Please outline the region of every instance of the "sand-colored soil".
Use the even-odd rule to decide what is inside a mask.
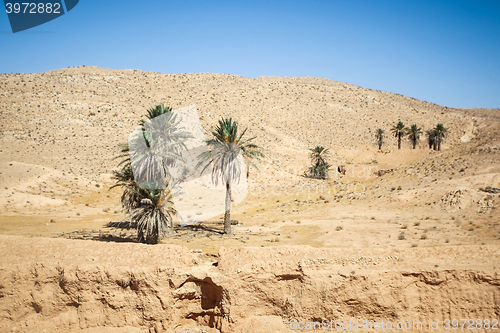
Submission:
[[[160,332],[199,332],[205,331],[240,332],[282,331],[292,317],[305,321],[359,317],[381,320],[408,320],[487,317],[500,319],[499,281],[500,221],[500,194],[484,189],[500,187],[500,110],[452,109],[402,96],[322,79],[265,77],[254,79],[228,75],[204,74],[172,75],[138,71],[81,67],[36,74],[0,75],[0,225],[2,256],[0,263],[0,332],[82,331],[87,332],[132,332],[144,330]],[[155,247],[136,243],[134,231],[115,227],[126,216],[119,210],[120,189],[109,190],[119,144],[125,141],[149,107],[162,102],[175,108],[195,104],[207,136],[219,117],[234,117],[263,150],[265,156],[249,176],[249,196],[232,210],[234,236],[222,235],[221,217],[176,230]],[[440,152],[428,150],[424,135],[414,151],[407,140],[400,151],[389,130],[398,120],[428,129],[441,122],[450,129]],[[302,177],[308,162],[308,149],[319,143],[330,148],[329,162],[335,166],[326,182]],[[388,135],[381,151],[377,149],[374,133],[380,126]],[[345,176],[335,171],[338,165],[346,166]]]
[[[190,328],[189,332],[291,332],[290,319],[303,322],[328,320],[341,321],[363,319],[396,323],[420,322],[428,326],[428,319],[498,318],[500,286],[499,247],[491,245],[481,246],[459,246],[399,249],[316,248],[308,246],[284,246],[263,248],[247,247],[221,248],[216,266],[201,253],[192,253],[182,246],[172,245],[147,246],[140,244],[123,244],[78,240],[0,236],[2,256],[0,260],[0,328],[2,332],[16,331],[33,332],[143,332],[185,332]],[[362,327],[355,331],[370,331]],[[447,331],[441,326],[438,332]]]

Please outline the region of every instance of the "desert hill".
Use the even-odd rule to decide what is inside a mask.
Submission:
[[[255,135],[269,160],[282,162],[303,154],[306,149],[318,144],[338,150],[374,147],[374,130],[381,128],[387,132],[387,148],[393,149],[395,141],[388,131],[399,119],[408,125],[415,123],[424,129],[430,129],[440,122],[450,128],[447,144],[454,145],[471,137],[474,129],[472,117],[463,112],[410,98],[324,79],[305,77],[261,77],[254,79],[231,75],[213,74],[164,74],[131,70],[114,70],[91,67],[78,67],[36,74],[22,74],[2,75],[0,82],[1,130],[3,141],[15,143],[18,148],[6,157],[28,162],[32,159],[62,171],[91,177],[108,172],[115,164],[109,160],[116,152],[116,144],[125,140],[148,108],[161,102],[176,108],[193,104],[197,107],[202,124],[208,132],[221,116],[235,118],[243,127],[248,127],[251,135]]]
[[[132,70],[115,70],[92,67],[77,67],[41,73],[0,75],[0,235],[3,258],[0,262],[0,331],[51,331],[114,332],[206,332],[241,332],[284,331],[280,323],[289,319],[346,318],[361,314],[370,318],[416,320],[439,314],[440,319],[499,315],[498,293],[500,225],[500,109],[453,109],[407,97],[320,78],[302,77],[260,77],[255,79],[223,74],[165,74]],[[207,138],[219,117],[234,117],[262,149],[265,157],[256,163],[259,169],[250,173],[248,197],[232,210],[235,236],[220,235],[220,218],[178,229],[155,247],[135,243],[134,231],[115,227],[125,217],[118,206],[120,190],[109,190],[111,171],[117,166],[118,144],[124,142],[151,106],[161,103],[177,108],[195,104]],[[416,124],[426,131],[441,122],[449,129],[441,151],[429,150],[424,134],[414,150],[406,139],[400,151],[390,130],[400,120],[406,125]],[[318,144],[331,148],[328,159],[333,166],[328,181],[302,177],[309,162],[308,149]],[[375,129],[384,128],[386,136],[382,150],[377,150]],[[337,173],[337,166],[345,166],[345,175]]]
[[[323,188],[327,188],[330,203],[357,200],[374,200],[381,203],[416,207],[439,206],[442,197],[460,187],[470,188],[476,201],[479,188],[499,186],[499,150],[500,145],[499,112],[493,109],[453,109],[399,95],[364,88],[320,78],[302,77],[261,77],[254,79],[222,74],[165,74],[132,70],[113,70],[94,67],[78,67],[33,74],[4,74],[0,76],[0,162],[2,166],[0,196],[4,199],[0,209],[6,215],[40,215],[40,209],[52,214],[62,207],[71,212],[65,219],[73,220],[88,215],[97,216],[117,211],[117,192],[108,192],[110,172],[117,166],[118,143],[123,143],[149,107],[162,102],[175,108],[195,104],[207,138],[219,117],[232,117],[255,138],[266,157],[257,163],[260,171],[250,174],[250,198],[287,196],[295,198],[314,195],[319,197]],[[443,123],[449,129],[441,152],[428,149],[424,134],[414,151],[408,141],[403,141],[403,149],[399,150],[389,129],[400,119],[407,125],[416,124],[424,130],[433,128],[437,123]],[[330,148],[329,162],[334,166],[329,183],[305,179],[302,175],[308,164],[308,149],[317,144]],[[374,132],[379,127],[385,130],[385,141],[382,152],[377,150]],[[341,177],[334,171],[337,165],[346,165],[347,174]],[[253,213],[263,209],[287,210],[260,203]],[[488,215],[494,213],[492,197],[486,200]]]

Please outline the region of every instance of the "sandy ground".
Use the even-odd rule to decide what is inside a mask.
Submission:
[[[491,320],[498,317],[500,283],[500,247],[492,245],[474,245],[399,249],[383,248],[318,248],[301,245],[266,247],[221,247],[215,262],[203,253],[191,252],[184,246],[165,244],[153,246],[133,244],[1,235],[0,248],[4,255],[0,259],[0,331],[5,332],[196,332],[293,332],[293,321],[308,322],[363,320],[397,323],[422,323],[425,332],[430,318],[441,323],[436,332],[446,332],[445,319],[469,318]],[[362,325],[347,332],[373,332]]]
[[[234,236],[222,235],[221,216],[190,226],[180,226],[163,240],[161,246],[179,245],[195,253],[197,267],[212,267],[212,263],[221,263],[221,251],[230,248],[269,248],[270,253],[284,246],[304,245],[320,249],[353,250],[360,256],[371,256],[378,251],[428,254],[430,259],[438,253],[451,253],[439,260],[438,267],[426,266],[426,258],[412,255],[405,262],[413,272],[443,270],[458,272],[469,270],[475,274],[498,274],[498,249],[500,242],[500,194],[484,191],[486,187],[500,188],[500,110],[470,109],[452,109],[402,96],[317,78],[287,78],[265,77],[253,79],[227,75],[203,74],[174,75],[128,70],[122,71],[82,66],[37,74],[0,75],[0,233],[14,238],[2,238],[0,243],[10,256],[21,252],[29,261],[44,263],[49,258],[15,250],[19,246],[34,246],[39,241],[51,248],[62,241],[80,244],[91,254],[99,246],[141,251],[149,247],[135,243],[135,231],[117,228],[115,224],[125,218],[118,205],[121,192],[117,189],[109,190],[111,171],[116,167],[117,145],[125,141],[149,107],[162,102],[175,108],[195,104],[207,135],[220,116],[233,117],[254,136],[266,155],[249,176],[249,196],[232,210],[232,218],[239,222],[233,226]],[[388,132],[400,119],[407,125],[415,123],[425,130],[440,122],[450,129],[441,152],[429,150],[423,137],[414,151],[407,140],[400,151]],[[308,149],[317,143],[330,148],[329,162],[335,166],[328,180],[313,180],[301,176],[308,165]],[[7,326],[9,331],[28,317],[12,317],[10,300],[0,297],[3,311],[1,332]],[[483,265],[461,264],[456,257],[472,249],[488,249]],[[240,313],[222,327],[223,319],[204,325],[227,331],[243,319]],[[381,126],[387,135],[382,151],[377,150],[373,134]],[[285,321],[294,312],[261,311],[260,315],[276,316]],[[127,329],[145,328],[144,318],[139,316]],[[495,299],[477,303],[493,307],[499,317],[499,302]],[[247,306],[234,312],[258,306],[268,310],[267,299]],[[296,314],[310,320],[314,315],[295,306]],[[438,306],[451,308],[455,306],[444,295]],[[96,326],[113,329],[115,321],[103,322]],[[337,165],[346,166],[346,176],[335,171]],[[388,270],[401,275],[402,267],[389,266]],[[75,265],[88,264],[76,257],[69,260]],[[417,309],[404,318],[425,315]],[[4,274],[11,263],[3,259],[2,267]],[[55,312],[43,316],[44,322],[49,322]],[[105,259],[97,255],[97,266]],[[85,324],[78,329],[94,329]],[[346,314],[346,308],[339,307],[340,313]],[[152,256],[160,250],[148,250]]]

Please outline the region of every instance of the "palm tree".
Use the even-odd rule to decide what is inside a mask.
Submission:
[[[328,153],[329,149],[321,146],[322,145],[318,145],[310,150],[310,156],[312,165],[309,169],[309,173],[313,178],[326,179],[328,170],[331,166],[327,161],[326,163],[325,157]]]
[[[437,150],[440,151],[441,149],[441,144],[446,135],[446,133],[448,129],[443,126],[443,124],[439,123],[434,129],[434,135],[436,144],[435,145],[435,150],[437,145]]]
[[[395,136],[398,140],[398,149],[401,149],[401,141],[402,139],[406,134],[404,130],[405,126],[404,125],[400,120],[398,123],[398,124],[391,129]]]
[[[141,197],[133,190],[138,187],[135,182],[133,172],[130,164],[124,166],[119,170],[113,170],[113,174],[112,179],[114,179],[116,183],[110,187],[110,190],[116,187],[123,187],[124,189],[120,201],[121,206],[123,211],[128,214],[134,209],[138,207],[141,200]],[[118,165],[126,163],[126,159]],[[124,147],[122,150],[129,149]]]
[[[140,120],[141,129],[136,131],[135,136],[130,139],[128,143],[120,144],[121,154],[114,159],[123,159],[117,166],[122,168],[118,171],[114,171],[114,178],[117,182],[116,186],[128,185],[128,182],[137,180],[140,186],[151,188],[147,183],[155,183],[157,179],[166,178],[169,174],[169,167],[176,166],[177,162],[182,160],[181,152],[186,149],[184,141],[192,137],[189,132],[183,131],[180,127],[180,122],[175,114],[171,112],[173,108],[160,104],[148,109],[146,117],[150,120],[156,118],[155,121]]]
[[[168,106],[166,106],[162,103],[160,104],[150,108],[147,112],[146,119],[151,120],[161,115],[170,113],[172,111],[172,107]],[[140,120],[140,125],[144,127],[144,124],[147,122],[144,120]]]
[[[381,150],[383,142],[383,135],[384,131],[380,128],[378,130],[377,128],[376,136],[378,144],[378,149]]]
[[[171,108],[161,104],[149,109],[146,116],[150,121],[140,120],[141,128],[131,138],[128,143],[120,144],[121,154],[115,158],[123,159],[118,165],[121,169],[113,171],[113,179],[117,182],[110,188],[119,187],[125,188],[120,200],[122,208],[128,215],[129,225],[137,228],[137,241],[153,244],[157,244],[168,228],[173,230],[172,215],[177,214],[173,207],[171,190],[174,184],[168,184],[169,167],[175,166],[177,162],[182,159],[181,152],[186,148],[184,141],[192,136],[187,132],[182,130],[179,125],[180,121],[176,117]]]
[[[435,131],[433,130],[426,130],[426,132],[428,140],[429,149],[433,149],[434,146],[435,148]]]
[[[258,146],[251,142],[255,137],[247,139],[242,139],[247,130],[246,129],[238,135],[238,124],[231,118],[221,118],[214,131],[212,131],[213,139],[208,140],[209,150],[200,154],[199,159],[198,168],[204,166],[201,172],[202,174],[210,165],[212,168],[212,180],[216,186],[221,182],[225,185],[226,189],[224,224],[224,234],[231,234],[231,223],[230,219],[231,199],[231,186],[234,182],[239,180],[241,173],[241,156],[248,166],[252,159],[264,156],[260,151]],[[250,169],[247,169],[247,176]]]
[[[156,179],[167,178],[171,176],[169,171],[171,167],[175,167],[179,161],[183,160],[181,153],[187,149],[185,141],[193,136],[189,132],[182,130],[180,124],[181,120],[177,118],[176,114],[171,112],[173,108],[160,104],[148,110],[146,117],[148,121],[140,120],[141,129],[133,140],[129,140],[130,148],[128,152],[132,157],[132,166],[137,178],[139,178],[142,186],[154,181]]]
[[[140,204],[132,210],[129,216],[132,223],[136,224],[137,232],[137,238],[139,242],[150,244],[158,244],[169,228],[173,229],[173,225],[172,216],[177,213],[173,206],[172,197],[170,190],[152,189],[144,189],[138,187],[130,189],[135,192],[137,195],[141,199]]]
[[[412,127],[406,129],[406,133],[412,141],[413,147],[413,149],[416,149],[416,146],[417,142],[420,138],[420,134],[422,134],[422,130],[416,125],[414,124],[410,126]]]

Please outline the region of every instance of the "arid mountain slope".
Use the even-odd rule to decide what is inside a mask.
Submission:
[[[307,148],[319,144],[336,149],[349,149],[374,146],[374,131],[380,127],[387,132],[387,145],[393,147],[395,142],[388,131],[399,119],[408,125],[415,123],[426,130],[441,122],[450,128],[447,144],[458,144],[461,137],[469,138],[474,128],[471,116],[455,110],[403,96],[318,78],[302,77],[262,77],[254,79],[231,75],[213,74],[164,74],[134,70],[114,70],[92,67],[81,67],[57,70],[45,73],[0,75],[0,131],[3,146],[16,146],[16,150],[5,149],[2,153],[2,160],[19,160],[38,163],[91,178],[110,171],[114,164],[110,159],[116,155],[116,145],[125,140],[149,107],[162,102],[175,108],[195,104],[204,127],[208,132],[220,117],[233,117],[244,127],[249,127],[250,135],[257,135],[257,141],[264,149],[269,161],[294,159],[297,154],[303,158]]]
[[[388,220],[397,216],[402,208],[411,223],[423,216],[450,219],[469,219],[491,227],[473,231],[477,239],[498,239],[498,195],[482,193],[479,188],[500,187],[500,128],[499,109],[452,109],[403,96],[318,78],[302,77],[262,77],[255,79],[219,74],[164,74],[134,70],[113,70],[94,67],[79,67],[34,74],[0,74],[0,217],[4,221],[0,231],[14,234],[54,236],[56,232],[72,232],[84,222],[93,221],[92,228],[123,217],[118,210],[119,191],[108,192],[110,173],[117,165],[118,144],[124,142],[151,106],[162,102],[175,108],[195,104],[207,137],[220,117],[234,117],[262,147],[265,157],[257,163],[260,171],[251,173],[249,195],[243,206],[235,207],[234,216],[247,224],[295,220],[321,221],[321,228],[333,227],[328,223],[342,223],[342,216],[351,216],[355,220],[362,216],[366,223],[379,216],[375,209],[386,208],[387,214],[379,217]],[[400,151],[389,129],[400,119],[408,126],[414,123],[426,130],[441,122],[449,129],[441,152],[429,151],[424,134],[414,151],[406,139]],[[330,148],[329,161],[334,167],[327,182],[301,177],[308,164],[308,149],[319,143]],[[379,127],[385,130],[386,137],[382,152],[377,149],[374,132]],[[23,224],[35,223],[41,229],[21,228],[17,216],[23,216]],[[336,165],[346,165],[346,176],[336,173]],[[331,246],[332,241],[324,240],[315,246]],[[320,204],[308,210],[311,198]],[[357,215],[350,204],[359,206]],[[351,244],[348,238],[340,244]],[[51,224],[53,220],[65,223]]]
[[[500,110],[472,109],[452,109],[398,95],[318,78],[250,78],[217,74],[164,74],[139,71],[80,67],[35,74],[0,75],[0,294],[0,332],[129,332],[222,333],[287,332],[291,318],[303,321],[363,319],[413,322],[439,318],[441,325],[436,332],[446,331],[441,322],[446,319],[475,318],[498,319],[500,212]],[[234,235],[222,235],[219,217],[191,226],[179,226],[157,246],[136,243],[133,230],[122,230],[113,223],[125,218],[119,207],[120,189],[109,191],[111,171],[117,166],[118,143],[125,142],[148,108],[162,102],[175,108],[195,104],[207,137],[220,117],[233,117],[255,137],[265,155],[249,178],[249,194],[243,202],[232,209]],[[441,122],[449,129],[442,151],[429,150],[424,136],[414,151],[406,139],[400,151],[389,131],[399,120],[428,129]],[[331,149],[328,159],[334,166],[327,181],[302,177],[308,162],[308,149],[318,143]],[[387,132],[382,151],[375,144],[375,130],[380,127]],[[336,166],[345,166],[345,175],[338,174]]]

